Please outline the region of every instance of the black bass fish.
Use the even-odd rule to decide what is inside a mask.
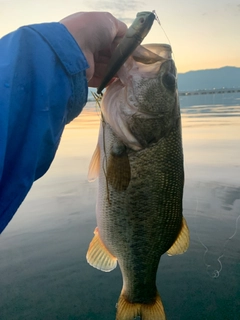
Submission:
[[[150,45],[139,48],[139,52],[134,54],[138,59],[129,58],[118,73],[119,79],[114,81],[107,89],[103,96],[101,103],[102,120],[100,126],[99,140],[89,168],[89,179],[95,179],[99,174],[99,184],[96,210],[97,220],[97,227],[87,253],[87,260],[89,264],[96,268],[106,272],[113,270],[118,262],[122,273],[123,283],[122,291],[117,306],[116,320],[132,320],[138,315],[144,320],[165,320],[165,312],[156,285],[156,274],[161,256],[166,252],[170,255],[181,254],[187,250],[189,243],[189,233],[187,225],[182,213],[182,202],[184,182],[183,154],[181,132],[181,120],[178,96],[175,65],[171,57],[171,47],[167,45]]]

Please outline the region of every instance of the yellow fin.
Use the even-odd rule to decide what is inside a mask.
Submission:
[[[132,320],[136,318],[134,317],[140,316],[142,320],[164,320],[166,319],[163,305],[161,299],[159,295],[157,295],[156,300],[154,304],[150,304],[130,303],[121,293],[117,306],[117,311],[116,320]]]
[[[92,158],[90,162],[88,174],[88,181],[92,182],[93,181],[99,176],[100,168],[100,148],[98,143],[96,147],[96,148],[93,154]]]
[[[118,191],[122,191],[126,190],[129,184],[131,177],[131,172],[129,160],[128,155],[126,152],[122,152],[121,156],[116,156],[118,155],[111,154],[108,160],[107,167],[107,179],[114,189]]]
[[[182,223],[182,227],[177,239],[176,240],[172,246],[167,252],[168,255],[170,256],[184,253],[185,252],[186,252],[189,246],[189,230],[185,219],[183,216]]]
[[[100,238],[97,227],[94,232],[94,236],[89,246],[88,251],[86,257],[88,263],[95,268],[105,272],[109,272],[116,268],[117,264],[117,260],[107,249]]]

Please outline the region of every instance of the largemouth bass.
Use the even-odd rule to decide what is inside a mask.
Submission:
[[[117,306],[116,320],[132,320],[138,315],[144,320],[161,320],[166,319],[164,309],[156,287],[156,275],[161,255],[166,252],[170,255],[181,254],[187,250],[189,243],[189,234],[187,225],[182,213],[182,202],[184,181],[183,154],[181,134],[181,121],[177,87],[175,64],[171,58],[171,47],[167,45],[151,45],[139,48],[139,52],[135,54],[138,59],[129,58],[118,73],[119,79],[113,82],[107,89],[103,96],[101,107],[102,118],[97,148],[94,153],[89,170],[89,178],[94,180],[99,174],[99,184],[96,210],[97,220],[97,226],[94,237],[87,252],[87,261],[94,267],[103,271],[110,271],[114,269],[118,261],[122,273],[123,283],[122,291]],[[149,62],[149,49],[152,54]]]

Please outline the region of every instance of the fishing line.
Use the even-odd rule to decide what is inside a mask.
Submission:
[[[102,169],[106,180],[107,198],[110,205],[111,203],[109,193],[109,188],[107,176],[107,161],[108,161],[107,157],[105,141],[106,140],[105,135],[105,129],[106,123],[104,119],[100,104],[103,96],[103,94],[98,94],[94,92],[90,91],[93,96],[95,100],[96,104],[96,109],[98,105],[97,113],[100,118],[101,118],[101,122],[100,124],[102,127],[102,136],[103,142],[102,140],[103,146],[103,152]],[[100,110],[100,114],[99,112]]]
[[[195,214],[196,212],[195,219],[195,231],[199,242],[203,247],[205,250],[203,256],[204,263],[206,267],[207,271],[207,272],[211,277],[216,279],[217,278],[219,277],[221,272],[223,269],[223,265],[221,261],[221,260],[224,256],[225,251],[229,242],[234,238],[237,233],[238,229],[238,222],[240,219],[240,213],[236,219],[235,224],[235,230],[233,234],[225,240],[224,244],[223,245],[222,254],[219,256],[218,256],[217,260],[219,264],[219,269],[215,269],[212,271],[210,271],[210,269],[212,266],[212,265],[207,263],[206,258],[206,256],[209,251],[208,247],[206,246],[200,238],[197,226],[197,222],[196,217],[197,219],[198,205],[198,200],[196,197],[196,207]]]
[[[105,142],[106,141],[105,132],[106,123],[103,116],[102,112],[101,111],[101,115],[102,119],[101,119],[103,134],[102,133],[103,141],[103,151],[104,155],[103,158],[102,167],[106,182],[107,199],[109,204],[110,206],[111,204],[109,188],[109,185],[107,177],[108,157],[107,159],[106,145]]]
[[[206,267],[208,269],[212,266],[208,264],[206,262],[206,255],[209,250],[207,246],[204,244],[200,238],[199,233],[197,227],[197,222],[198,204],[198,198],[195,190],[194,189],[196,203],[195,214],[195,231],[199,242],[203,247],[205,250],[203,257],[203,260]],[[155,10],[153,10],[153,12],[155,15],[155,17],[162,30],[168,41],[170,46],[171,46],[173,58],[175,62],[175,57],[172,46],[171,42],[165,30],[162,25],[158,16]],[[219,256],[218,261],[220,265],[220,269],[218,270],[214,270],[213,278],[214,277],[218,277],[222,269],[222,265],[220,260],[221,256],[220,258]],[[188,166],[186,163],[185,165],[186,169]],[[189,172],[190,176],[191,176],[190,170]]]
[[[235,223],[235,230],[233,234],[227,239],[225,241],[223,247],[223,251],[221,257],[220,255],[218,259],[217,259],[221,265],[221,263],[220,258],[221,260],[224,256],[224,253],[226,249],[228,243],[234,238],[237,233],[238,225],[238,220],[240,219],[240,215],[239,215],[236,220]]]
[[[238,226],[238,220],[240,219],[240,215],[239,215],[236,220],[235,231],[232,236],[231,236],[225,241],[225,245],[226,244],[233,239],[234,236],[236,235]]]
[[[156,21],[157,21],[161,28],[168,41],[170,46],[171,46],[172,51],[173,59],[175,62],[175,57],[172,46],[171,42],[161,23],[159,18],[155,10],[153,10],[153,12],[155,16]]]
[[[200,238],[197,226],[197,222],[198,204],[199,206],[198,198],[196,192],[194,190],[196,203],[195,216],[195,231],[199,242],[205,250],[203,256],[203,261],[208,271],[211,267],[211,265],[206,262],[206,255],[209,251],[208,247],[206,246]],[[168,41],[170,46],[171,46],[173,58],[175,62],[175,57],[172,46],[171,42],[165,30],[162,25],[158,16],[155,10],[153,10],[153,12],[155,15],[155,17],[162,30]],[[221,258],[224,256],[222,255],[216,260],[219,262],[220,267],[218,270],[216,269],[210,274],[209,270],[208,273],[211,277],[215,278],[219,277],[221,270],[222,272],[222,267]],[[185,163],[185,167],[187,168],[188,167]]]
[[[218,278],[220,274],[220,273],[222,270],[222,265],[221,260],[224,256],[224,253],[226,249],[228,243],[233,239],[237,232],[238,226],[238,220],[240,219],[240,215],[239,215],[236,220],[235,223],[235,230],[233,234],[227,239],[226,239],[224,243],[223,248],[222,254],[218,257],[217,261],[218,261],[220,265],[220,269],[218,270],[214,270],[213,273],[213,278]]]
[[[219,277],[221,272],[222,272],[223,268],[222,260],[223,258],[229,242],[234,238],[237,233],[238,229],[238,222],[240,219],[240,215],[238,215],[235,221],[235,230],[232,235],[225,240],[221,250],[221,253],[216,260],[213,261],[217,261],[219,265],[219,268],[215,269],[212,265],[207,262],[207,255],[209,252],[209,247],[206,245],[204,243],[200,238],[199,230],[199,226],[197,224],[197,217],[199,210],[199,201],[197,193],[197,192],[194,188],[193,193],[193,199],[196,203],[194,218],[195,223],[195,233],[197,237],[198,241],[204,249],[203,258],[203,262],[205,265],[207,272],[209,276],[215,279]],[[191,172],[187,169],[188,174],[191,179]],[[185,162],[185,168],[188,169],[188,166]],[[168,38],[169,42],[171,41]]]
[[[197,226],[197,220],[198,206],[199,204],[197,195],[195,189],[194,191],[195,195],[194,197],[196,202],[195,215],[195,232],[197,236],[197,238],[199,242],[205,250],[203,256],[203,261],[205,265],[207,270],[211,269],[211,265],[206,263],[206,255],[209,251],[208,247],[206,246],[200,238]],[[158,16],[157,15],[155,10],[153,10],[153,12],[155,15],[157,21],[160,26],[170,45],[172,49],[172,53],[174,61],[175,61],[175,57],[172,46],[171,42],[165,30],[162,25]],[[216,260],[219,262],[220,267],[218,270],[216,269],[210,274],[209,270],[208,273],[211,277],[215,278],[219,277],[220,273],[222,270],[222,265],[221,260],[222,256],[221,256]],[[186,169],[188,167],[186,163],[185,165]],[[190,175],[191,177],[191,174],[189,170]]]
[[[215,269],[212,273],[209,271],[212,266],[212,265],[207,263],[206,258],[206,256],[209,251],[209,249],[201,239],[198,230],[199,232],[199,229],[197,223],[197,215],[200,211],[199,210],[199,200],[198,195],[194,187],[193,190],[193,200],[196,204],[193,216],[194,218],[195,229],[195,233],[197,237],[198,241],[205,250],[204,251],[202,259],[207,271],[208,275],[212,277],[213,278],[218,278],[222,270],[221,255],[217,260],[219,263],[220,267],[219,269]],[[190,179],[193,181],[192,175],[190,170],[189,169],[187,164],[185,162],[184,167],[188,170],[186,170],[188,177],[189,175],[189,181]]]
[[[205,250],[203,256],[203,261],[205,265],[207,270],[208,270],[211,268],[211,265],[206,263],[206,255],[209,251],[208,247],[206,246],[200,238],[197,226],[197,214],[199,210],[198,209],[199,202],[197,197],[195,198],[196,202],[195,217],[195,230],[197,237],[198,241],[202,246]],[[209,275],[214,278],[218,277],[222,269],[222,266],[221,261],[219,261],[220,265],[220,269],[218,270],[214,270],[212,274],[212,276],[209,271],[208,272]]]
[[[92,91],[91,92],[91,93],[96,103],[95,106],[96,111],[99,118],[102,118],[101,110],[101,106],[100,103],[102,99],[102,95],[103,97],[102,93],[101,96],[99,93],[99,95],[96,93]]]
[[[201,240],[198,230],[199,230],[197,224],[197,215],[199,211],[199,200],[197,196],[195,189],[194,191],[194,196],[196,204],[195,212],[194,216],[195,226],[195,232],[197,236],[198,241],[202,246],[205,250],[203,254],[203,262],[205,265],[208,275],[212,278],[218,278],[221,272],[223,267],[222,264],[221,259],[223,256],[223,254],[219,256],[217,260],[219,264],[219,269],[215,269],[212,271],[209,270],[212,268],[212,265],[207,263],[206,256],[209,251],[209,249],[207,245]],[[191,177],[191,172],[190,175]],[[186,166],[187,168],[187,165]]]

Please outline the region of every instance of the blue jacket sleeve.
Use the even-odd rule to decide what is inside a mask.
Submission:
[[[54,157],[65,125],[80,113],[87,100],[88,91],[85,70],[89,66],[81,50],[71,35],[61,23],[48,23],[43,24],[26,26],[0,39],[0,233],[4,230],[30,189],[34,181],[43,175],[48,169]]]

